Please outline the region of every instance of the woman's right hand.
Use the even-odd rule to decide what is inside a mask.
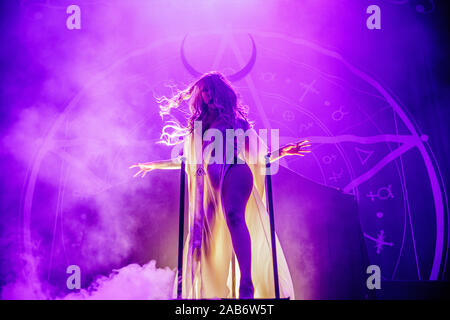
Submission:
[[[130,169],[136,167],[137,167],[140,169],[133,177],[133,178],[137,176],[142,173],[142,178],[149,172],[155,169],[156,169],[156,165],[154,163],[150,162],[148,163],[140,163],[133,165],[132,165],[129,167]]]

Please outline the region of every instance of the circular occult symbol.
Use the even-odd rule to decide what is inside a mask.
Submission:
[[[381,266],[385,278],[441,279],[447,255],[447,246],[445,216],[448,212],[446,198],[442,188],[442,179],[425,135],[421,134],[395,98],[379,83],[347,61],[338,53],[304,40],[277,33],[232,30],[230,46],[234,46],[237,64],[216,66],[215,70],[243,70],[250,63],[245,57],[252,56],[252,45],[258,50],[258,63],[253,65],[251,71],[239,80],[239,91],[243,99],[252,106],[253,118],[264,128],[279,128],[281,140],[292,142],[301,137],[308,138],[314,145],[312,156],[301,161],[293,158],[284,163],[291,169],[319,183],[338,188],[354,195],[358,202],[360,218],[371,262]],[[75,154],[71,154],[74,144],[82,148],[86,139],[95,144],[96,137],[86,136],[79,131],[80,136],[67,138],[63,143],[55,143],[56,137],[62,137],[67,127],[81,127],[88,118],[80,118],[80,110],[119,91],[128,93],[123,103],[139,114],[151,114],[150,109],[157,110],[153,95],[169,95],[192,80],[191,70],[168,76],[166,71],[175,63],[182,65],[180,54],[183,38],[175,37],[151,43],[148,47],[134,51],[117,61],[106,71],[93,77],[67,106],[46,137],[29,170],[23,204],[25,249],[31,253],[32,234],[30,221],[33,211],[33,199],[41,193],[37,185],[43,159],[52,158],[59,159],[64,166],[58,191],[60,195],[55,220],[66,202],[73,202],[82,197],[90,197],[104,193],[112,187],[125,182],[108,171],[103,177],[92,173],[85,164],[80,165]],[[133,132],[148,128],[148,137],[157,137],[161,126],[151,115],[137,123],[133,122],[136,117],[123,117],[133,147],[145,150],[152,141],[132,142]],[[70,180],[72,174],[84,175],[87,184],[65,193],[65,181]],[[151,72],[139,68],[124,78],[122,65],[144,64],[151,60]],[[111,138],[117,161],[127,152],[122,140]],[[188,35],[190,37],[222,37],[226,32],[219,30]],[[405,274],[399,266],[404,259],[415,267],[416,275]],[[166,58],[158,61],[150,58],[157,51],[163,51]],[[266,78],[269,73],[287,90],[282,90]],[[251,43],[243,41],[233,43],[233,36],[248,39],[248,34],[252,35]],[[212,68],[206,63],[191,68],[207,71]],[[115,86],[101,86],[112,79],[121,79]],[[420,210],[414,198],[419,196],[423,199]],[[92,164],[102,158],[101,149],[99,154],[92,158]],[[259,42],[272,44],[270,48],[258,47]],[[422,219],[419,212],[433,212]],[[183,57],[189,57],[189,50],[184,50]],[[212,57],[211,61],[220,61],[219,57]],[[84,102],[89,97],[90,105]],[[96,141],[100,146],[105,141]],[[63,246],[66,251],[72,246]],[[321,61],[317,65],[310,61]],[[84,238],[80,235],[75,242]]]
[[[258,112],[265,127],[280,127],[280,136],[289,141],[303,137],[308,138],[314,146],[313,156],[307,160],[288,159],[287,163],[291,169],[320,183],[339,188],[345,192],[354,194],[358,202],[361,223],[371,262],[380,265],[386,279],[442,279],[448,252],[448,236],[445,216],[448,212],[447,199],[443,190],[443,181],[432,152],[427,143],[428,137],[421,133],[399,103],[382,84],[373,79],[346,60],[340,54],[305,40],[276,33],[253,32],[256,42],[273,43],[272,50],[258,49],[258,65],[261,73],[272,73],[287,86],[281,89],[256,78],[251,85],[258,88],[258,96],[255,102],[261,105],[277,105],[277,110],[259,108]],[[295,125],[280,117],[290,110],[296,118]],[[416,202],[416,198],[425,199],[425,204]],[[311,56],[321,63],[312,64]],[[400,268],[406,263],[409,268]]]

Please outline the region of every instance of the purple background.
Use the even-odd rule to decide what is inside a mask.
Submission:
[[[154,96],[171,94],[194,80],[179,58],[182,40],[187,35],[184,50],[189,63],[201,72],[217,70],[227,75],[239,71],[251,57],[250,34],[256,45],[256,62],[246,77],[234,83],[258,128],[280,129],[281,144],[309,136],[313,144],[311,157],[284,159],[282,165],[315,183],[355,195],[370,262],[381,266],[384,280],[448,280],[448,211],[444,182],[449,173],[448,120],[449,99],[448,26],[445,22],[445,1],[147,1],[2,1],[1,18],[2,41],[1,60],[2,73],[0,130],[2,138],[1,178],[1,247],[0,283],[3,298],[52,298],[69,293],[65,285],[67,265],[78,264],[82,271],[82,287],[86,288],[100,275],[109,275],[113,269],[125,268],[126,281],[115,281],[118,290],[134,279],[140,280],[145,272],[153,274],[148,283],[153,284],[164,277],[166,286],[172,274],[169,269],[156,269],[146,263],[155,259],[157,268],[176,268],[178,171],[153,172],[144,179],[133,179],[128,166],[132,163],[169,158],[171,149],[157,144],[162,123]],[[366,9],[371,3],[381,7],[381,30],[368,30]],[[81,9],[81,30],[68,30],[66,7],[77,3]],[[283,246],[307,254],[307,244],[298,242],[287,234]],[[403,145],[411,148],[390,160],[378,170],[373,169]],[[353,188],[351,182],[367,172],[371,176]],[[319,235],[309,234],[310,242]]]

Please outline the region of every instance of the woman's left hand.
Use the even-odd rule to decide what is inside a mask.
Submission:
[[[288,144],[282,147],[281,152],[283,156],[286,155],[296,155],[303,156],[307,153],[310,153],[311,151],[307,149],[312,145],[310,145],[308,140],[304,140],[299,142],[295,143]]]

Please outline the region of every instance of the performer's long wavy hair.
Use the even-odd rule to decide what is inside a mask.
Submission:
[[[216,71],[212,71],[205,74],[184,90],[179,90],[171,99],[164,96],[156,99],[160,107],[160,115],[163,117],[170,114],[172,109],[176,109],[180,107],[184,101],[188,101],[189,108],[189,112],[186,112],[187,116],[187,126],[181,125],[177,119],[172,116],[172,120],[166,121],[161,134],[159,143],[163,143],[167,145],[173,145],[183,142],[183,137],[193,132],[194,128],[194,121],[201,121],[205,119],[207,115],[208,106],[203,101],[201,93],[201,89],[205,86],[209,88],[214,99],[214,103],[224,107],[220,112],[219,116],[232,126],[239,117],[248,123],[250,128],[254,124],[247,119],[248,107],[242,104],[238,101],[238,97],[230,82],[220,73]]]

